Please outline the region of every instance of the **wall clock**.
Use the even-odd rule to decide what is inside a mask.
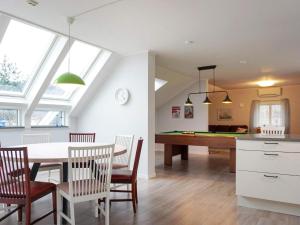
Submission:
[[[116,90],[115,95],[115,99],[118,104],[123,105],[127,103],[129,99],[129,91],[127,89],[123,88],[120,88]]]

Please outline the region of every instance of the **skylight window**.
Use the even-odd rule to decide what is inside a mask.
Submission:
[[[96,47],[79,41],[75,41],[72,46],[70,52],[70,72],[80,76],[80,77],[84,79],[90,68],[93,63],[100,52],[100,49]],[[64,89],[54,84],[55,79],[62,74],[68,71],[68,53],[56,72],[54,77],[50,85],[43,96],[43,98],[58,99],[68,100],[74,91],[75,90],[70,90]]]
[[[55,37],[55,34],[24,23],[19,22],[15,20],[10,20],[7,28],[0,45],[0,93],[3,95],[24,95],[27,90],[39,67],[39,66],[46,55]]]
[[[165,85],[168,81],[156,78],[155,79],[155,91],[159,90],[159,89]]]

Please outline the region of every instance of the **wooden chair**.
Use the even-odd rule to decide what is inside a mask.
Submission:
[[[94,133],[69,133],[69,141],[72,142],[95,142],[95,138],[96,134]]]
[[[113,163],[112,168],[114,169],[118,169],[125,168],[130,169],[130,163],[132,148],[133,141],[134,139],[134,135],[119,135],[115,137],[115,145],[117,145],[124,146],[126,149],[126,154],[122,154],[114,157],[113,159]]]
[[[49,143],[50,141],[50,134],[46,133],[32,133],[28,134],[23,134],[22,139],[22,144],[32,144],[45,143]],[[59,170],[59,172],[60,176],[59,181],[52,179],[55,181],[60,183],[61,181],[62,183],[62,165],[58,163],[44,163],[40,165],[39,170],[40,171],[48,171],[48,180],[50,183],[51,177],[51,171],[55,170]],[[42,149],[41,150],[42,152]]]
[[[122,190],[114,189],[110,191],[113,192],[120,192],[131,193],[132,198],[130,199],[111,199],[111,202],[127,201],[131,201],[133,206],[134,213],[136,213],[136,205],[138,204],[137,183],[137,174],[140,157],[142,148],[143,141],[144,140],[140,138],[138,141],[133,168],[132,170],[126,170],[122,169],[114,170],[112,172],[111,183],[114,184],[131,184],[131,190]]]
[[[43,182],[30,182],[29,166],[28,162],[27,147],[22,147],[20,148],[0,148],[0,203],[9,204],[16,204],[17,208],[11,211],[0,219],[0,223],[2,221],[15,212],[18,211],[18,221],[22,221],[22,208],[25,207],[26,219],[26,225],[30,225],[35,223],[41,220],[47,216],[53,213],[54,224],[56,224],[56,185],[51,183]],[[31,206],[33,202],[49,194],[52,193],[53,205],[53,210],[49,212],[41,217],[31,222]],[[11,177],[9,175],[11,171],[20,171],[19,176]]]
[[[110,199],[110,192],[111,170],[114,145],[107,145],[105,146],[79,147],[69,147],[68,172],[68,176],[69,182],[62,183],[57,186],[58,220],[58,225],[61,225],[61,218],[63,218],[72,225],[75,225],[75,217],[74,204],[76,203],[94,200],[95,202],[95,216],[98,217],[98,210],[100,210],[105,217],[105,225],[109,225],[109,207],[104,208],[97,204],[98,199],[105,199],[108,204]],[[70,218],[62,212],[62,197],[68,200],[70,204]],[[75,165],[88,165],[88,169]]]

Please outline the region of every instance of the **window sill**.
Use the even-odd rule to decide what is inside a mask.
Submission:
[[[69,126],[31,126],[31,128],[60,128],[58,129],[63,128],[69,128]]]
[[[0,127],[0,131],[2,129],[23,129],[26,127],[22,126],[16,126],[14,127]]]

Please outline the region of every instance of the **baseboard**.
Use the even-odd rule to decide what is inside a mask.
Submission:
[[[239,206],[268,211],[286,214],[291,215],[300,216],[300,205],[291,204],[273,201],[266,200],[239,196],[237,201]]]

